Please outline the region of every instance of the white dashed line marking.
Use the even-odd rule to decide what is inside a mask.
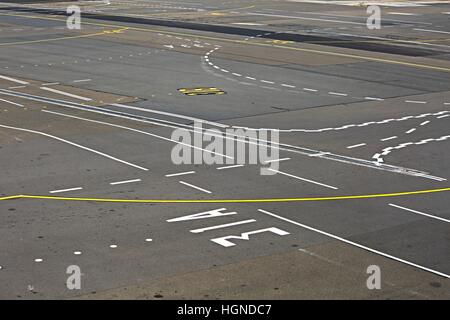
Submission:
[[[193,174],[196,172],[194,171],[186,171],[188,172],[183,172],[171,174],[165,175],[165,177],[172,177],[184,175]]]
[[[210,191],[199,187],[185,182],[184,181],[180,181],[178,182],[182,184],[190,187],[203,192],[206,193],[211,194],[212,192]]]
[[[347,146],[347,149],[351,149],[360,147],[362,146],[366,146],[366,143],[362,143],[358,144],[349,146]]]
[[[392,140],[398,138],[398,136],[393,136],[379,140],[382,141],[387,141]]]
[[[339,188],[332,186],[325,184],[312,180],[300,177],[290,174],[286,173],[276,170],[269,168],[267,170],[283,175],[296,179],[300,180],[314,184],[328,188],[336,190]]]
[[[222,170],[234,168],[242,167],[245,165],[241,164],[237,164],[239,165],[234,165],[228,166],[218,167],[217,170]]]
[[[426,104],[428,102],[424,101],[410,100],[405,100],[406,103],[422,104]]]
[[[136,182],[140,182],[142,180],[140,179],[131,179],[133,180],[129,180],[114,182],[110,183],[110,185],[118,185],[130,183]]]
[[[73,188],[63,189],[50,191],[49,193],[53,194],[67,192],[80,190],[84,189],[81,187],[77,187]]]
[[[347,96],[349,95],[345,93],[333,92],[329,92],[327,93],[331,95],[342,96]]]
[[[265,164],[276,162],[280,162],[289,160],[292,158],[279,158],[281,159],[277,159],[264,161],[264,165]]]

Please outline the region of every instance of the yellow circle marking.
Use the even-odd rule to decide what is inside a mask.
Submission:
[[[287,198],[271,198],[249,199],[125,199],[103,198],[68,197],[67,197],[32,195],[19,195],[4,197],[0,198],[0,201],[19,199],[35,199],[61,201],[101,202],[122,203],[193,203],[265,203],[288,202],[319,201],[327,201],[348,200],[396,197],[444,192],[450,191],[450,187],[445,188],[422,190],[391,193],[360,195],[337,196],[319,197]]]

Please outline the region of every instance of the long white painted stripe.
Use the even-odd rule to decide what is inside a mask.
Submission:
[[[212,192],[210,191],[199,187],[185,182],[184,181],[180,181],[178,182],[182,184],[198,190],[206,193],[211,194]]]
[[[202,228],[198,229],[190,230],[191,233],[201,233],[205,231],[213,230],[223,228],[239,225],[255,222],[257,221],[254,219],[248,219],[250,220],[245,220],[231,223],[213,226],[211,227]]]
[[[292,220],[278,215],[268,211],[260,209],[258,211],[265,214],[284,221],[301,227],[306,229],[326,236],[334,239],[357,247],[362,249],[385,257],[408,265],[433,273],[446,278],[450,278],[450,275],[428,268],[414,263],[391,255],[382,252],[368,247],[346,239],[324,231],[314,228],[298,222]]]
[[[404,207],[390,203],[389,202],[389,206],[390,206],[407,211],[417,214],[425,216],[431,218],[450,223],[450,220],[429,214],[425,213],[415,210]]]
[[[160,114],[178,118],[183,119],[185,119],[193,121],[200,122],[215,126],[224,128],[228,127],[228,125],[222,124],[216,122],[212,122],[207,120],[197,118],[168,112],[151,109],[145,108],[137,107],[121,104],[111,104],[114,106],[118,107],[123,108],[140,111],[152,113]]]
[[[114,182],[110,183],[110,185],[118,185],[130,183],[143,181],[140,179],[131,179],[133,180],[129,180]]]
[[[0,101],[2,101],[6,103],[12,104],[13,105],[21,107],[24,107],[24,105],[17,103],[7,100],[3,99],[0,99]]]
[[[78,144],[72,142],[52,135],[41,132],[28,129],[21,128],[3,125],[0,125],[0,127],[32,133],[48,137],[79,148],[99,155],[120,163],[126,164],[127,165],[144,171],[148,171],[149,169],[136,165],[126,161],[122,160],[101,152],[95,150]]]
[[[418,31],[430,32],[435,33],[439,33],[450,34],[450,32],[446,31],[436,30],[425,29],[415,28],[417,29],[412,29]]]
[[[0,74],[0,79],[2,79],[13,82],[25,85],[25,84],[29,84],[28,82],[24,81],[9,77],[1,75]]]
[[[68,192],[71,191],[81,190],[84,188],[80,187],[77,187],[73,188],[63,189],[50,191],[49,193],[53,194],[58,193]]]
[[[374,169],[403,174],[440,181],[447,180],[445,179],[428,175],[423,172],[412,172],[404,170],[402,167],[387,165],[380,166],[379,163],[373,163],[373,162],[351,157],[332,154],[328,152],[324,152],[285,144],[280,144],[278,149],[281,150],[297,153],[302,155],[320,157],[324,159],[360,166],[367,167]],[[0,89],[0,94],[18,97],[30,100],[67,107],[69,108],[83,110],[91,112],[120,118],[172,128],[177,128],[177,127],[160,123],[142,119],[133,118],[126,115],[118,115],[109,113],[105,111],[101,111],[101,108],[95,108],[98,110],[87,109],[81,106],[69,105],[67,101],[52,99],[52,101],[48,101],[39,96],[25,95],[17,92]],[[179,143],[168,138],[151,134],[150,133],[134,129],[120,126],[109,123],[82,118],[54,112],[50,112],[46,110],[42,110],[43,112],[47,112],[63,116],[77,118],[85,121],[89,121],[122,128],[128,130],[138,132],[168,141]],[[211,132],[210,134],[207,128],[204,133],[213,136],[217,135]],[[196,132],[196,130],[187,128],[188,131]],[[229,137],[227,135],[226,139],[235,139],[235,137]],[[289,147],[297,150],[287,149],[283,147]],[[234,158],[224,155],[221,156],[225,157],[233,159]],[[254,142],[246,142],[250,144],[258,144]],[[265,143],[270,141],[259,140]],[[310,152],[316,152],[315,154],[311,154]],[[208,150],[204,150],[204,152],[208,152]]]
[[[314,18],[295,16],[288,15],[268,14],[252,12],[246,12],[246,14],[251,15],[257,15],[262,16],[275,17],[293,19],[305,20],[320,21],[330,22],[337,23],[345,24],[360,25],[367,25],[364,23],[355,22],[338,20],[326,19]]]
[[[195,149],[197,149],[226,158],[233,159],[233,157],[225,155],[208,150],[185,143],[184,143],[161,136],[148,132],[132,128],[114,124],[106,122],[89,119],[52,111],[46,110],[40,110],[43,112],[49,113],[57,115],[76,119],[106,125],[123,129],[144,134],[150,136],[163,140],[168,141],[189,147]],[[112,116],[116,116],[116,115],[103,112],[99,111],[95,111],[89,110],[89,111],[97,113],[104,114]],[[166,125],[150,122],[152,121],[142,121],[145,122],[155,124],[168,127],[175,128],[172,126]],[[128,118],[125,116],[117,116],[126,119],[137,120],[132,118]],[[80,109],[82,108],[72,107],[76,109]],[[72,106],[67,106],[70,107]]]
[[[279,171],[274,169],[268,168],[268,170],[290,177],[307,182],[322,186],[332,189],[336,190],[339,188],[325,184],[312,180],[300,177],[294,175]]]
[[[183,172],[171,174],[165,175],[165,177],[173,177],[178,176],[192,174],[196,172],[194,171],[186,171],[188,172]]]
[[[52,88],[46,87],[40,87],[40,89],[58,94],[70,97],[84,101],[92,101],[92,99],[69,93]]]

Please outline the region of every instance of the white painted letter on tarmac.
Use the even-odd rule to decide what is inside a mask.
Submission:
[[[216,243],[225,247],[231,247],[236,245],[236,244],[228,240],[229,239],[250,240],[249,236],[253,234],[263,233],[264,232],[271,232],[273,233],[281,236],[288,235],[289,233],[283,230],[279,229],[275,227],[269,227],[271,228],[262,229],[249,232],[242,233],[240,236],[232,236],[234,235],[212,239],[210,240]]]
[[[217,209],[205,212],[184,216],[177,218],[167,220],[167,222],[176,222],[193,220],[218,217],[224,216],[233,215],[237,214],[237,212],[221,212],[228,209],[224,208],[219,208],[221,209]]]

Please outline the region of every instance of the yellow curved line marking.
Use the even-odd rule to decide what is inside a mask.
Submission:
[[[63,37],[48,39],[33,40],[25,41],[12,42],[4,43],[0,43],[0,46],[15,45],[38,43],[57,41],[73,39],[80,38],[90,37],[120,33],[128,29],[129,28],[126,27],[122,28],[108,31],[104,31],[97,33],[89,34],[74,36],[67,37]]]
[[[324,55],[328,55],[369,61],[373,61],[390,64],[402,65],[415,68],[424,69],[437,70],[445,72],[450,72],[450,68],[437,66],[414,63],[404,61],[379,58],[354,54],[348,54],[337,52],[294,47],[275,45],[266,43],[254,42],[216,37],[208,36],[204,36],[196,34],[195,35],[186,33],[166,31],[147,28],[129,27],[129,30],[147,32],[169,34],[183,36],[195,37],[200,39],[204,39],[248,45],[272,47],[282,49],[292,50],[313,53]],[[35,19],[48,20],[63,21],[65,20],[58,19],[51,17],[33,16],[17,14],[3,14],[2,15],[24,17]],[[84,21],[83,24],[112,27],[122,27],[119,25],[113,25],[109,24],[88,22]]]
[[[450,187],[445,188],[402,192],[378,194],[341,196],[319,197],[289,198],[273,198],[251,199],[123,199],[101,198],[90,198],[68,197],[47,196],[33,195],[19,195],[0,198],[0,201],[18,199],[39,199],[44,200],[67,201],[98,202],[125,203],[206,203],[265,203],[288,202],[317,201],[331,201],[344,200],[367,199],[392,197],[396,197],[412,195],[426,194],[450,191]]]

